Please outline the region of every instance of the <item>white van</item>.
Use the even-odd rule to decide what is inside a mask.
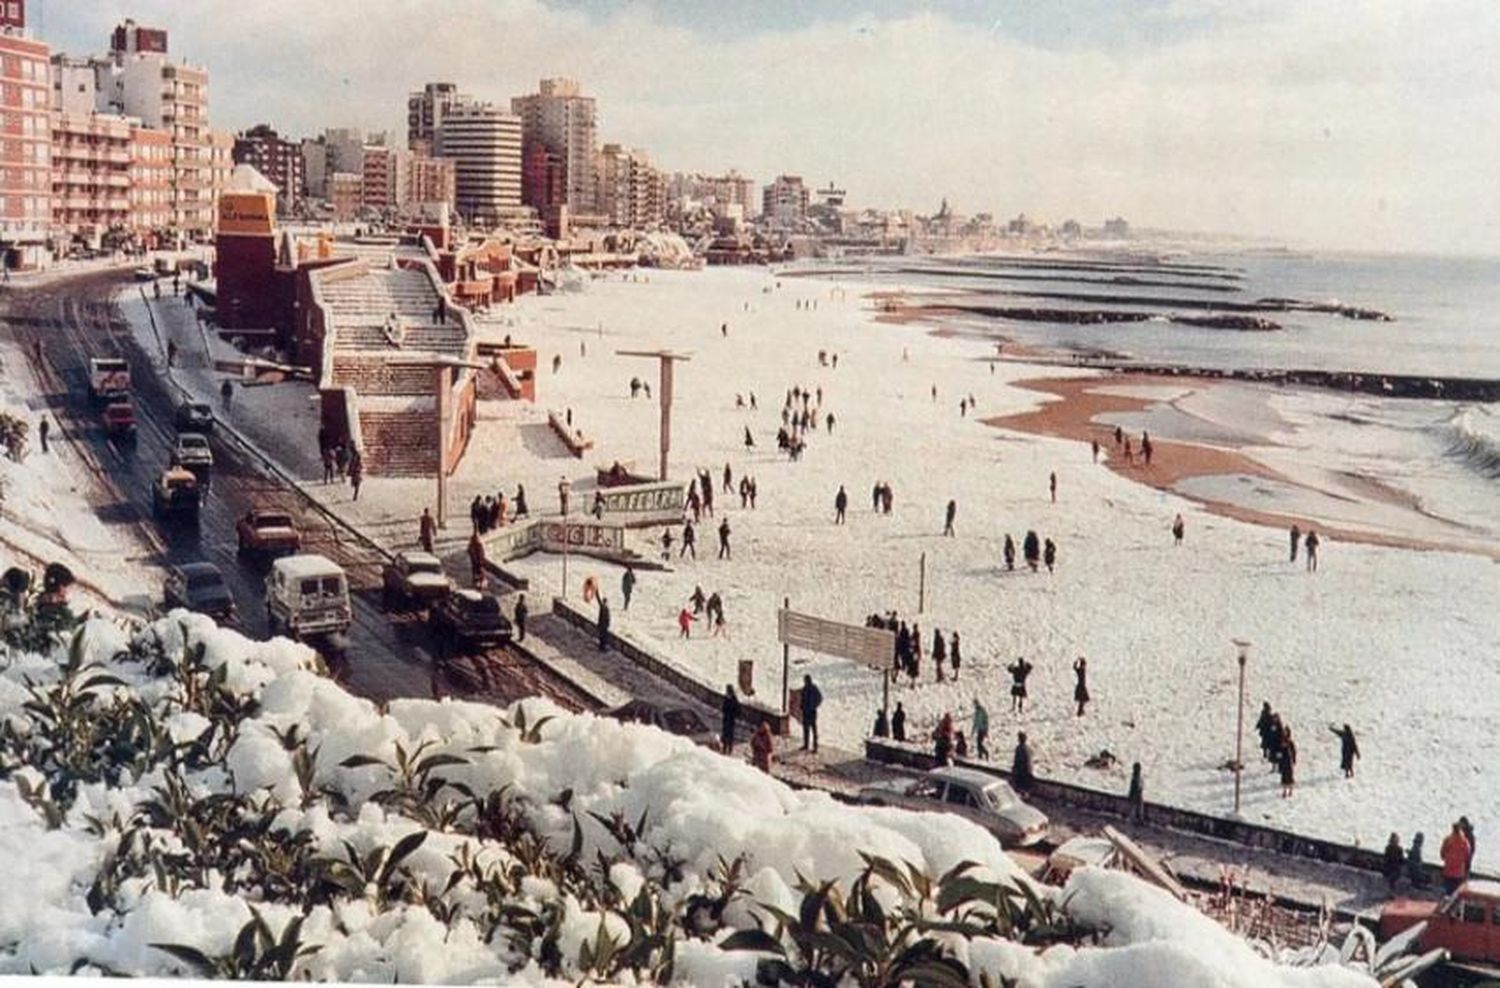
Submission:
[[[346,575],[338,565],[319,554],[296,554],[274,561],[266,580],[266,601],[268,621],[272,635],[282,634],[299,639],[347,632],[352,622],[352,615]]]

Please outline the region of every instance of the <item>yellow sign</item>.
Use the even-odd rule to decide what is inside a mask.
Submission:
[[[217,231],[219,235],[274,236],[274,197],[271,193],[259,192],[223,192],[219,200]]]

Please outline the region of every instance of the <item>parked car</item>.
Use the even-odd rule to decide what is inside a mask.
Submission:
[[[183,432],[178,435],[171,455],[173,464],[192,471],[205,481],[212,469],[214,461],[211,445],[205,435],[194,432]]]
[[[134,441],[137,429],[133,408],[129,401],[114,401],[107,405],[102,414],[102,422],[106,435],[113,440],[127,442]]]
[[[1400,898],[1388,903],[1380,913],[1379,936],[1383,943],[1423,923],[1426,927],[1415,934],[1417,953],[1422,954],[1437,949],[1447,949],[1454,960],[1500,966],[1500,882],[1484,880],[1469,880],[1450,896],[1440,901]]]
[[[272,634],[284,634],[297,639],[346,633],[352,622],[352,613],[346,576],[339,566],[319,554],[297,554],[277,559],[266,579],[266,602],[268,623]]]
[[[980,770],[954,767],[941,767],[930,770],[917,780],[903,779],[873,784],[863,788],[860,793],[860,801],[871,804],[896,806],[916,810],[949,812],[975,822],[995,835],[1003,846],[1031,846],[1046,837],[1050,823],[1044,814],[1022,801],[1007,782]]]
[[[174,467],[162,472],[153,488],[153,507],[158,518],[178,515],[190,515],[196,517],[201,506],[202,492],[197,476],[188,470]]]
[[[236,610],[232,595],[218,567],[209,562],[193,562],[171,567],[164,582],[164,600],[167,609],[181,608],[208,615],[220,621],[232,621]]]
[[[399,552],[383,570],[383,598],[388,606],[402,605],[406,606],[429,607],[450,594],[453,589],[453,582],[444,572],[441,561],[433,554],[417,551]]]
[[[143,282],[156,281],[157,275],[154,269],[149,266],[143,266],[135,269],[133,273],[135,280]]]
[[[177,430],[183,432],[206,434],[212,431],[215,421],[210,404],[191,401],[185,401],[177,406],[174,418],[174,423]]]
[[[492,594],[470,589],[463,589],[454,591],[433,606],[429,616],[429,625],[440,653],[486,648],[506,643],[511,639],[513,631],[511,622],[503,613],[499,600]]]
[[[252,554],[267,555],[295,553],[301,549],[301,537],[291,516],[287,513],[252,509],[239,519],[236,526],[238,550],[241,554]]]
[[[97,401],[112,400],[117,396],[123,396],[129,392],[131,381],[129,366],[125,359],[113,357],[90,357],[89,392],[91,398]]]

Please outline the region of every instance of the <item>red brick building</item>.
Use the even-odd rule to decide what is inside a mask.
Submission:
[[[9,267],[30,269],[44,266],[50,258],[49,245],[52,228],[51,124],[50,119],[51,82],[49,45],[24,37],[25,9],[22,0],[7,0],[0,4],[0,90],[0,253],[0,257]]]

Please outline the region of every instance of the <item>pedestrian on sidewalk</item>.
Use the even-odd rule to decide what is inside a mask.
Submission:
[[[611,622],[611,614],[607,599],[601,595],[599,599],[599,605],[597,621],[598,629],[598,650],[603,652],[608,650],[609,634]]]
[[[362,454],[356,449],[352,452],[349,467],[349,478],[353,493],[352,500],[358,501],[360,489],[363,479],[363,467]]]
[[[424,551],[430,554],[434,553],[434,546],[437,526],[429,508],[425,508],[419,520],[419,541]]]
[[[891,718],[891,731],[892,741],[901,742],[906,742],[906,714],[902,703],[898,700],[896,708]]]
[[[513,518],[518,520],[522,517],[529,517],[529,511],[526,500],[525,490],[523,485],[518,483],[516,493],[513,500],[513,509],[512,514]]]
[[[1093,462],[1097,464],[1100,451],[1100,447],[1096,438],[1091,443]]]
[[[1318,549],[1320,542],[1318,535],[1314,530],[1309,530],[1304,540],[1306,560],[1306,568],[1308,572],[1316,572],[1318,568]]]
[[[990,757],[987,745],[989,733],[989,714],[986,707],[976,697],[973,701],[973,706],[971,731],[975,739],[976,754],[979,759],[986,760]]]
[[[956,516],[956,500],[950,499],[946,506],[945,517],[945,523],[943,532],[944,536],[955,536],[954,524]]]
[[[760,721],[751,739],[752,762],[754,766],[767,774],[771,774],[772,756],[774,744],[767,722]]]
[[[1181,546],[1185,531],[1185,523],[1182,516],[1179,512],[1175,517],[1171,530],[1174,538],[1174,546]]]
[[[731,530],[727,517],[722,519],[718,529],[719,546],[718,559],[732,559],[730,540]]]
[[[41,418],[38,425],[38,436],[43,454],[47,454],[49,450],[50,423],[48,418],[44,414]]]
[[[1080,656],[1073,665],[1076,678],[1076,682],[1074,694],[1074,700],[1077,706],[1076,716],[1080,718],[1084,716],[1086,706],[1090,699],[1086,678],[1087,674],[1087,661],[1085,657]]]
[[[513,622],[516,632],[516,638],[517,642],[524,642],[526,635],[526,624],[529,613],[529,609],[524,594],[519,594],[515,605]]]
[[[637,581],[637,577],[632,565],[627,563],[622,578],[623,610],[628,612],[634,589]]]
[[[696,561],[696,537],[694,527],[691,521],[685,522],[682,534],[682,544],[679,554],[679,558],[690,553]]]
[[[818,750],[818,712],[823,699],[821,692],[812,680],[810,675],[805,675],[801,698],[801,707],[803,734],[803,751],[811,750],[815,754]]]
[[[1301,539],[1301,532],[1298,525],[1292,524],[1290,531],[1290,561],[1294,563],[1296,562],[1299,547]]]
[[[1331,724],[1328,729],[1340,739],[1341,756],[1340,761],[1341,769],[1345,778],[1352,778],[1354,774],[1354,761],[1361,757],[1355,735],[1349,724],[1345,723],[1341,728]]]
[[[1057,475],[1055,471],[1051,471],[1049,478],[1049,489],[1051,502],[1055,504],[1057,500]]]
[[[1297,750],[1289,725],[1283,728],[1277,764],[1280,780],[1282,798],[1291,798],[1295,785],[1295,766],[1297,758]]]
[[[560,509],[560,513],[566,517],[568,513],[571,485],[566,477],[561,477],[557,486]]]
[[[335,475],[335,460],[332,445],[323,448],[320,454],[324,473],[324,484],[330,484],[333,482]]]
[[[349,449],[345,444],[339,443],[335,449],[335,462],[337,476],[341,483],[346,477],[349,461]]]
[[[720,736],[721,750],[726,754],[732,753],[736,733],[737,723],[741,710],[741,705],[734,688],[733,684],[727,684],[721,706],[721,729]]]
[[[473,533],[468,543],[467,552],[471,566],[472,585],[477,589],[484,588],[485,564],[485,549],[478,533]]]
[[[1026,732],[1018,732],[1018,740],[1014,751],[1011,775],[1012,786],[1018,790],[1025,790],[1030,787],[1034,779],[1032,768],[1032,755],[1027,740]]]
[[[835,514],[835,525],[841,525],[845,523],[845,518],[848,502],[848,497],[844,486],[840,485],[834,500]]]
[[[222,382],[220,393],[222,406],[227,413],[230,410],[233,397],[233,384],[228,378]]]

